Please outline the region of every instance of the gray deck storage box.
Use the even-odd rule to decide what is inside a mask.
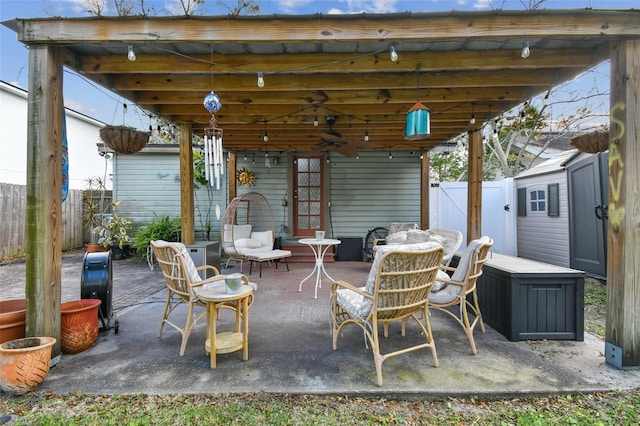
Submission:
[[[216,267],[220,273],[221,272],[220,255],[220,242],[206,241],[202,242],[197,242],[191,245],[187,245],[187,249],[197,268],[198,266],[209,265]],[[203,277],[204,279],[209,278],[214,275],[209,269],[206,277]]]
[[[485,265],[477,286],[479,302],[484,321],[496,330],[512,341],[547,339],[584,341],[584,286],[585,272],[515,257],[501,255],[493,253]]]
[[[337,253],[337,257],[336,255],[338,261],[363,261],[363,241],[362,237],[338,237],[337,239],[342,242],[336,247]]]

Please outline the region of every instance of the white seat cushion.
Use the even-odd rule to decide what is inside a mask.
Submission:
[[[454,284],[449,284],[438,292],[431,294],[429,298],[429,303],[440,304],[445,304],[450,302],[454,300],[459,295],[463,288],[464,287]]]
[[[234,245],[237,249],[246,248],[252,249],[259,248],[263,245],[258,241],[252,238],[239,238],[234,241]]]
[[[266,231],[256,232],[251,232],[251,239],[252,239],[259,243],[261,247],[266,247],[270,250],[273,249],[273,243],[274,241],[273,236],[273,232],[270,230]]]
[[[365,320],[368,316],[371,310],[372,304],[372,300],[365,297],[349,289],[344,289],[338,289],[336,299],[338,304],[344,308],[348,312],[351,317]],[[364,286],[359,289],[364,290]]]
[[[449,284],[441,280],[449,280],[450,278],[448,274],[444,271],[439,269],[436,276],[436,280],[433,285],[431,291],[434,293],[438,292],[448,285]]]

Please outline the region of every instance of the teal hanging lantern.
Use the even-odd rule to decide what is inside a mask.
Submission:
[[[430,135],[430,110],[420,102],[418,102],[406,113],[406,123],[405,140],[419,140],[428,138]]]

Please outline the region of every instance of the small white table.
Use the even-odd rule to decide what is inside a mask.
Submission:
[[[247,285],[242,285],[238,294],[227,294],[224,279],[215,283],[207,284],[200,287],[194,287],[194,293],[199,299],[207,303],[207,339],[205,343],[205,352],[210,355],[210,366],[212,369],[216,368],[216,354],[221,353],[228,353],[243,349],[242,361],[248,360],[248,301],[253,292],[252,288]],[[223,305],[236,301],[236,306],[235,331],[218,333],[216,331],[216,325],[218,313],[218,309]]]
[[[315,293],[314,298],[317,298],[317,293],[318,287],[321,287],[321,278],[322,272],[329,280],[334,281],[328,274],[324,267],[323,260],[325,254],[331,246],[339,245],[342,241],[335,239],[328,239],[318,240],[314,238],[310,238],[308,239],[300,239],[299,243],[308,245],[313,251],[315,259],[315,264],[314,268],[310,274],[300,282],[299,291],[302,291],[302,284],[308,279],[312,277],[315,272],[316,276]]]

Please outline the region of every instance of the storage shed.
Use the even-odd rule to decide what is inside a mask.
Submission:
[[[566,151],[547,161],[522,173],[515,178],[517,193],[517,256],[552,264],[582,270],[593,276],[606,277],[606,240],[605,236],[607,207],[606,181],[608,153],[596,154],[586,154],[574,149]]]

